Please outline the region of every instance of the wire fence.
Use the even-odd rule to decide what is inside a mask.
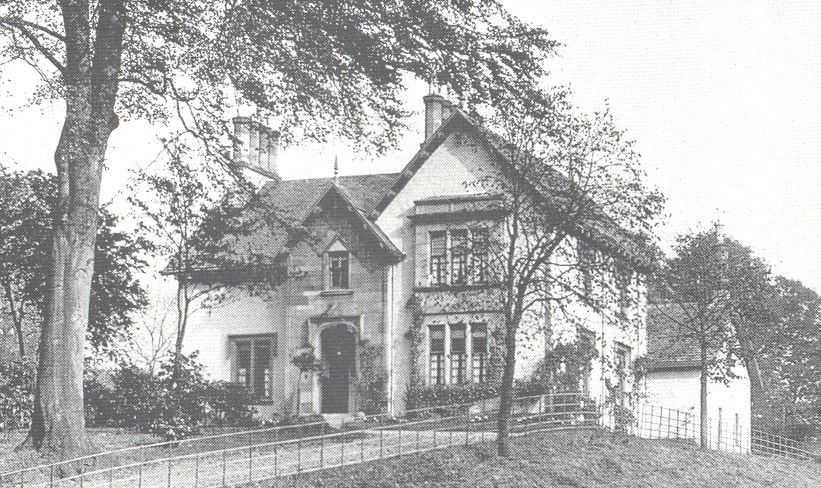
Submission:
[[[32,467],[0,475],[0,487],[40,488],[71,487],[203,488],[233,486],[285,476],[412,454],[459,445],[468,445],[495,440],[499,402],[497,398],[462,404],[411,410],[399,419],[384,414],[346,420],[340,428],[334,429],[322,422],[283,426],[195,438],[177,442],[165,442],[100,453],[48,465]],[[653,405],[642,405],[631,409],[603,406],[576,393],[563,393],[516,398],[510,424],[511,435],[516,436],[558,429],[602,428],[648,439],[668,439],[699,443],[700,424],[698,417],[692,413]],[[812,454],[803,450],[799,442],[755,431],[744,432],[737,424],[734,430],[720,424],[710,424],[710,448],[737,452],[773,455],[797,459],[818,459]]]

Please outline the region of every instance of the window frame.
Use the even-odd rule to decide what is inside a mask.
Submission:
[[[327,259],[327,267],[328,271],[327,290],[351,290],[351,285],[350,283],[351,253],[347,250],[326,251]],[[340,276],[340,281],[339,286],[335,285],[335,269],[344,270],[344,275]],[[344,267],[335,268],[334,263],[338,260],[344,260]],[[345,283],[341,283],[343,277]],[[346,286],[340,286],[344,284]]]
[[[485,226],[474,227],[466,226],[430,230],[427,232],[428,286],[437,287],[483,286],[489,284],[489,256],[490,228]],[[435,239],[442,239],[442,249],[440,254],[434,254]],[[477,254],[476,249],[481,242],[485,248],[481,254]],[[460,246],[454,246],[455,236],[459,236]],[[480,241],[479,236],[485,236]]]
[[[273,402],[274,390],[274,367],[275,359],[278,355],[278,338],[277,333],[229,335],[228,340],[232,354],[231,369],[231,381],[247,388],[255,404],[267,404]],[[267,377],[268,391],[261,396],[257,394],[257,380],[255,367],[257,363],[256,358],[258,344],[267,344],[270,352],[268,359],[269,371]],[[239,381],[239,348],[241,344],[248,344],[250,348],[250,354],[248,378],[248,384]],[[263,378],[263,391],[265,391],[265,378]]]

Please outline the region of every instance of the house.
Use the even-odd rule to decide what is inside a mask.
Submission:
[[[241,164],[269,178],[259,191],[263,201],[275,208],[278,216],[310,231],[311,238],[295,239],[276,225],[262,228],[241,243],[251,251],[280,257],[289,278],[264,297],[233,288],[223,306],[190,317],[186,350],[197,350],[212,377],[244,383],[255,396],[261,417],[290,412],[347,413],[377,409],[399,414],[404,410],[411,385],[457,385],[491,383],[500,372],[495,333],[502,319],[485,267],[487,256],[481,251],[488,232],[504,219],[494,195],[476,182],[506,162],[496,140],[475,121],[437,94],[425,96],[425,141],[401,172],[284,181],[277,177],[276,133],[248,119],[236,119],[236,155]],[[520,348],[516,378],[525,378],[544,363],[545,351],[556,342],[586,340],[603,354],[585,368],[580,384],[587,396],[601,400],[608,394],[605,383],[632,388],[627,370],[637,356],[644,354],[644,278],[629,270],[622,288],[639,299],[623,315],[640,319],[634,327],[625,327],[578,300],[573,321],[563,319],[560,310],[549,314],[549,324],[539,332],[520,339],[531,347]],[[624,232],[606,227],[591,236],[567,239],[572,249],[586,245],[592,255],[638,249]],[[291,361],[295,354],[310,349],[326,365],[322,374],[300,374]],[[614,356],[621,368],[613,368],[604,356]]]
[[[693,430],[687,430],[689,436],[698,439],[699,434],[700,404],[701,350],[695,338],[682,337],[680,324],[687,323],[682,305],[673,303],[653,303],[648,307],[646,396],[649,403],[687,414],[693,419]],[[750,447],[751,409],[750,377],[745,364],[740,361],[732,367],[732,378],[725,381],[709,379],[707,391],[707,401],[710,447],[724,450],[748,452]]]

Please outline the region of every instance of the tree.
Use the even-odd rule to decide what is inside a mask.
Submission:
[[[767,429],[777,428],[790,437],[810,434],[818,429],[821,418],[821,361],[818,352],[821,341],[821,301],[818,294],[798,281],[776,276],[775,285],[778,294],[776,303],[770,304],[778,313],[778,319],[773,326],[761,329],[753,341],[756,356],[763,372],[760,384],[753,384],[753,407],[757,417],[761,418]]]
[[[0,5],[0,25],[3,43],[0,56],[22,60],[41,72],[44,82],[43,95],[63,99],[67,110],[55,155],[58,181],[48,307],[40,349],[34,418],[30,438],[34,446],[76,455],[90,445],[83,426],[82,355],[89,305],[101,180],[109,138],[122,119],[139,117],[161,122],[174,118],[183,130],[198,137],[216,162],[226,162],[227,116],[238,98],[255,106],[262,115],[278,119],[284,142],[300,136],[325,141],[333,132],[380,151],[394,143],[404,127],[400,97],[408,75],[448,86],[469,102],[497,98],[523,81],[536,81],[546,73],[543,62],[556,46],[544,30],[531,27],[510,15],[497,0],[437,0],[426,2],[356,0],[349,2],[303,1],[198,2],[193,0],[61,0],[55,4],[45,0],[10,0]]]
[[[0,221],[0,282],[3,296],[2,302],[13,322],[18,341],[18,352],[21,357],[32,354],[25,348],[38,333],[46,308],[45,300],[51,240],[51,213],[55,204],[56,176],[41,171],[19,172],[0,168],[0,208],[4,209]],[[93,353],[98,356],[113,356],[117,352],[115,346],[127,338],[133,324],[131,314],[147,304],[146,293],[136,275],[144,267],[143,255],[147,249],[147,242],[117,229],[119,218],[104,207],[100,212],[95,255],[95,273],[92,281],[89,325],[86,336]]]
[[[758,337],[772,322],[773,289],[768,264],[754,256],[749,248],[738,242],[723,236],[720,224],[711,230],[682,235],[677,238],[673,256],[664,263],[657,278],[660,296],[675,306],[675,312],[670,312],[663,306],[658,310],[676,325],[678,335],[683,339],[696,343],[700,353],[700,441],[703,449],[709,446],[708,388],[709,381],[728,381],[735,378],[733,368],[743,360],[754,358],[753,338]]]
[[[509,430],[518,340],[520,336],[544,331],[554,310],[562,310],[566,317],[572,318],[572,304],[581,302],[620,321],[628,320],[624,313],[636,287],[631,268],[640,261],[641,241],[649,239],[663,200],[661,195],[645,185],[638,157],[607,111],[587,116],[578,114],[569,102],[567,93],[525,89],[521,96],[510,98],[497,105],[485,123],[496,131],[489,136],[496,141],[502,160],[497,172],[481,178],[476,184],[488,193],[502,196],[497,209],[505,214],[500,231],[491,234],[489,249],[491,275],[497,282],[503,319],[504,362],[500,388],[497,447],[500,456],[509,456]],[[591,251],[598,246],[597,260],[580,248],[586,243]]]

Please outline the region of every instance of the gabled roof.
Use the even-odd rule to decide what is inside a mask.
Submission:
[[[701,364],[700,347],[695,338],[683,337],[680,324],[689,322],[687,311],[681,305],[674,303],[662,303],[648,305],[647,336],[647,357],[649,370],[692,369],[700,369]]]
[[[379,227],[367,218],[363,209],[359,208],[353,203],[353,199],[349,196],[346,190],[333,181],[326,191],[320,197],[312,208],[300,224],[300,225],[305,226],[310,217],[319,204],[329,193],[333,193],[339,196],[362,226],[376,239],[379,247],[387,252],[393,258],[400,259],[404,258],[404,253],[402,253],[384,233]]]
[[[365,217],[375,207],[377,198],[385,193],[387,187],[396,175],[392,174],[371,174],[338,177],[335,182],[333,178],[318,178],[294,180],[275,180],[264,185],[258,194],[261,200],[281,222],[262,227],[250,237],[248,245],[256,250],[275,255],[286,251],[290,236],[285,227],[297,227],[304,223],[319,202],[328,192],[333,190],[341,196],[367,228],[382,242],[390,253],[401,256],[402,254],[380,229]]]
[[[488,149],[501,161],[511,163],[504,149],[507,143],[503,138],[476,121],[459,109],[454,107],[453,112],[427,139],[405,167],[395,178],[388,190],[376,205],[371,216],[374,220],[390,203],[433,153],[457,127],[472,129],[486,144]],[[620,227],[609,217],[600,211],[595,220],[580,223],[578,228],[570,230],[571,234],[589,240],[608,251],[625,257],[641,270],[653,265],[648,255],[632,235]],[[566,177],[557,171],[553,171],[556,182],[556,188],[570,184]],[[548,199],[553,199],[556,195],[551,195],[548,188],[535,190]]]

